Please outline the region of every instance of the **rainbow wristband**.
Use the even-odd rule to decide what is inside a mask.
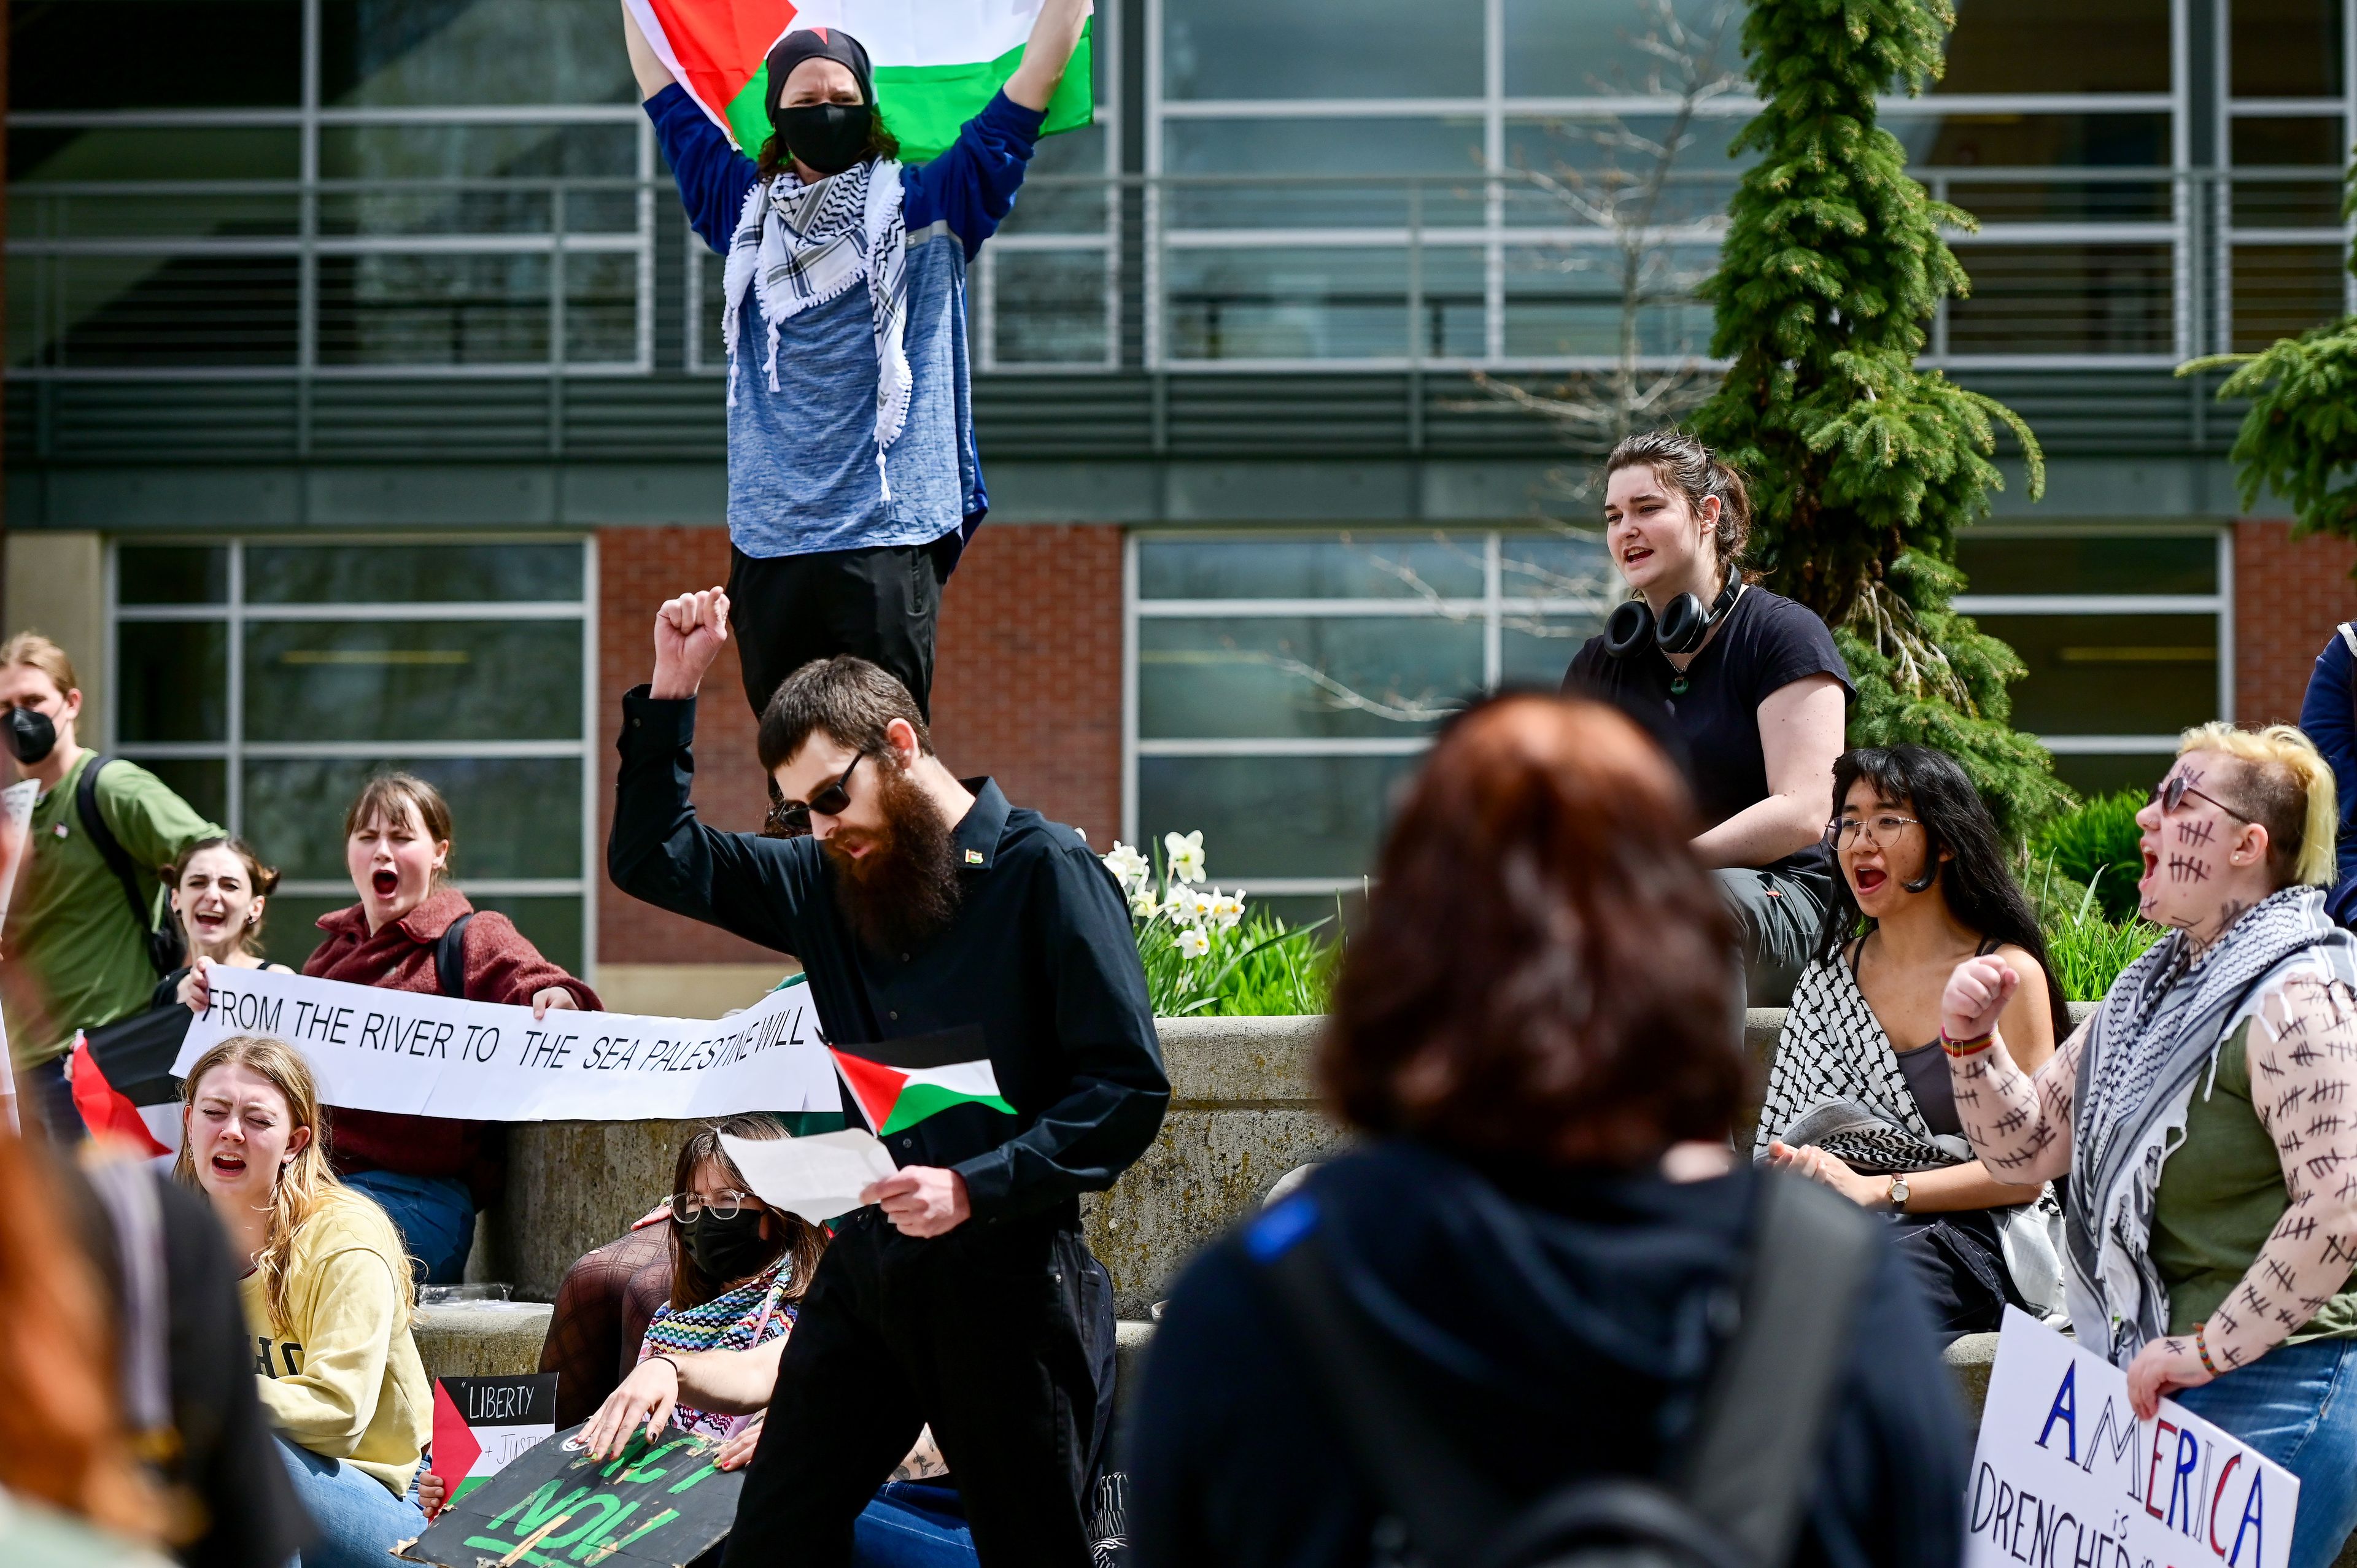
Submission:
[[[2197,1322],[2193,1334],[2198,1356],[2202,1366],[2214,1377],[2222,1375],[2220,1369],[2214,1364],[2207,1348],[2205,1337],[2206,1320]]]
[[[1960,1041],[1953,1039],[1947,1036],[1943,1026],[1940,1036],[1940,1044],[1951,1058],[1968,1057],[1988,1047],[1996,1038],[1995,1031],[1972,1039]]]

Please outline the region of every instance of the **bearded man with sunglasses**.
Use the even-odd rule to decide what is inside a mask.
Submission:
[[[986,1058],[1007,1112],[960,1103],[884,1135],[899,1170],[861,1195],[867,1205],[845,1217],[800,1308],[723,1563],[767,1562],[788,1541],[798,1564],[849,1564],[855,1519],[928,1423],[957,1484],[981,1561],[993,1568],[1087,1568],[1082,1496],[1111,1409],[1111,1283],[1080,1236],[1078,1194],[1107,1188],[1155,1140],[1170,1093],[1122,891],[1076,832],[1012,805],[989,778],[958,779],[935,755],[915,699],[891,674],[848,654],[805,664],[782,681],[764,709],[757,742],[786,836],[722,833],[697,822],[690,799],[694,700],[729,628],[727,594],[716,588],[674,597],[657,613],[653,681],[625,696],[608,873],[624,892],[801,959],[830,1045],[890,1065],[922,1068]]]

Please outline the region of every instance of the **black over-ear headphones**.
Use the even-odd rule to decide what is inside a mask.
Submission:
[[[1624,659],[1648,640],[1668,654],[1686,654],[1697,650],[1712,627],[1727,615],[1744,587],[1740,575],[1730,571],[1727,585],[1706,611],[1696,595],[1684,592],[1674,598],[1657,626],[1651,606],[1641,596],[1622,603],[1609,615],[1604,633],[1604,648],[1609,657]]]

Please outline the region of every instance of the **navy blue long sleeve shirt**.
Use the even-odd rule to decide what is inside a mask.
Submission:
[[[608,871],[617,886],[636,897],[801,959],[829,1042],[848,1048],[975,1027],[1012,1115],[970,1103],[941,1112],[890,1137],[886,1145],[899,1165],[954,1168],[964,1180],[974,1218],[982,1222],[1050,1212],[1076,1219],[1078,1193],[1107,1188],[1154,1141],[1170,1096],[1129,917],[1118,886],[1075,831],[1011,804],[991,779],[968,780],[976,802],[952,832],[962,876],[961,907],[948,929],[908,952],[873,953],[847,928],[835,904],[832,869],[816,841],[717,832],[699,822],[690,803],[694,700],[655,700],[643,686],[625,695]]]
[[[2300,713],[2299,726],[2333,770],[2340,814],[2337,856],[2338,878],[2344,881],[2357,875],[2357,656],[2353,656],[2346,639],[2336,630],[2316,659]]]

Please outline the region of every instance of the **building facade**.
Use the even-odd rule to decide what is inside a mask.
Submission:
[[[7,142],[6,623],[59,635],[85,671],[102,745],[145,762],[259,844],[288,877],[270,923],[279,954],[300,958],[312,915],[347,900],[339,811],[369,768],[398,761],[444,783],[457,807],[459,877],[623,1006],[703,1012],[776,971],[776,958],[622,898],[603,879],[600,851],[619,693],[646,676],[654,606],[726,575],[717,261],[687,231],[631,85],[609,0],[18,0],[12,12]],[[1096,125],[1044,143],[1016,213],[974,273],[978,423],[994,511],[945,593],[936,730],[947,760],[1108,843],[1203,828],[1214,879],[1311,914],[1359,886],[1390,793],[1448,701],[1487,684],[1555,680],[1613,591],[1583,478],[1625,382],[1678,392],[1708,324],[1694,298],[1733,178],[1740,16],[1702,0],[1100,0]],[[2356,0],[1965,0],[1943,80],[1885,107],[1921,179],[1981,221],[1954,241],[1975,286],[1934,322],[1930,360],[2028,416],[2052,470],[2041,504],[2015,479],[1962,547],[1972,610],[2025,660],[2016,710],[2082,789],[2148,782],[2187,723],[2294,716],[2315,650],[2357,607],[2348,547],[2298,540],[2266,499],[2246,515],[2224,462],[2237,415],[2173,366],[2196,353],[2258,346],[2351,308],[2340,177],[2357,128]],[[763,796],[733,667],[723,664],[701,716],[698,803],[722,825],[755,827]]]

